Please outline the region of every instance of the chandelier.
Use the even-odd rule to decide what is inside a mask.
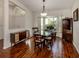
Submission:
[[[44,17],[48,15],[47,14],[45,8],[45,0],[43,0],[43,9],[41,15],[42,16]]]

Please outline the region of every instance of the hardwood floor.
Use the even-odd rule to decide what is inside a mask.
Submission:
[[[34,38],[30,39],[24,42],[20,43],[15,46],[11,48],[9,48],[5,50],[0,51],[0,57],[4,58],[9,57],[14,58],[18,57],[16,58],[62,58],[60,57],[65,58],[72,58],[70,57],[74,58],[75,56],[75,58],[79,57],[79,55],[76,50],[74,46],[73,45],[73,44],[63,41],[61,41],[63,40],[59,38],[55,38],[57,39],[53,42],[52,49],[50,49],[46,47],[45,47],[40,50],[41,49],[35,49],[35,51],[33,45],[34,47],[33,43],[34,45],[33,39]]]

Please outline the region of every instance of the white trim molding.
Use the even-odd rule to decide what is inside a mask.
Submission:
[[[75,47],[79,55],[79,49],[75,43],[74,41],[73,44]]]

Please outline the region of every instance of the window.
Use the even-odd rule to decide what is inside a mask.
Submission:
[[[43,27],[44,21],[43,23],[43,18],[41,18],[41,34],[43,34]]]
[[[55,29],[56,27],[57,21],[57,17],[49,17],[45,19],[45,26],[50,25],[54,26]]]
[[[55,16],[51,17],[41,18],[41,34],[43,34],[45,29],[46,31],[47,29],[46,30],[47,26],[51,26],[50,25],[54,26],[54,30],[57,32],[57,36],[61,37],[62,35],[62,18],[65,16],[59,16],[55,17],[57,16],[53,17]],[[52,28],[53,28],[53,27],[52,26]]]

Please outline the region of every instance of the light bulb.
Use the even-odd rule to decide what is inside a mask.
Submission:
[[[48,13],[45,12],[41,13],[41,16],[47,16],[47,14]]]

